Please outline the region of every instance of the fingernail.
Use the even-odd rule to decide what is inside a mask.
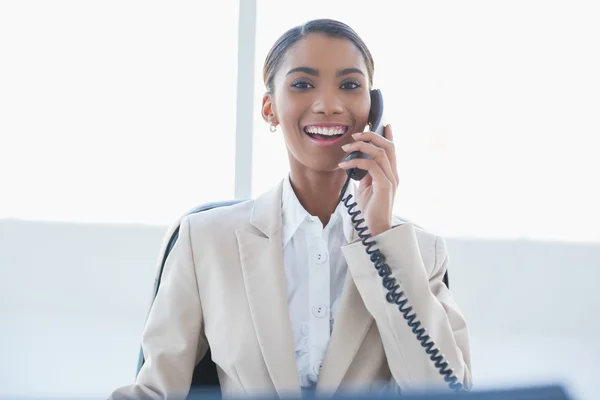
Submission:
[[[355,138],[359,137],[362,133],[363,132],[358,132],[351,135],[353,136],[351,137]]]
[[[346,144],[342,146],[342,148],[343,150],[347,150],[350,146],[349,144]]]
[[[343,167],[348,163],[344,161],[345,162],[342,162],[338,164],[340,167]]]

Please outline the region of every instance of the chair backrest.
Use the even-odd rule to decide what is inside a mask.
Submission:
[[[211,352],[209,348],[206,354],[203,358],[196,366],[193,373],[191,388],[212,388],[219,391],[219,381],[216,366],[212,360]],[[169,239],[160,263],[155,280],[152,300],[152,304],[158,292],[164,267],[169,254],[178,238],[179,234],[179,227],[177,227]],[[244,200],[231,200],[228,201],[208,203],[200,206],[187,213],[186,216],[220,207],[235,205]],[[136,376],[140,370],[145,361],[142,349],[140,349]],[[448,273],[447,270],[443,280],[449,289]]]

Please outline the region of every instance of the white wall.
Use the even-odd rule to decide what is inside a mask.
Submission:
[[[104,397],[116,387],[132,382],[135,373],[140,335],[148,308],[159,247],[166,228],[135,225],[84,225],[0,220],[0,383],[0,396],[35,395],[87,395]],[[599,315],[600,301],[593,290],[600,279],[600,244],[574,244],[515,241],[505,242],[447,238],[451,260],[451,288],[468,319],[472,336],[474,378],[478,388],[534,382],[562,382],[585,399],[594,399],[592,382],[599,370],[593,359],[600,356],[600,345],[597,340],[600,329]]]
[[[0,224],[0,350],[0,394],[107,394],[111,387],[134,378],[140,334],[148,308],[153,281],[154,265],[165,228],[127,225],[82,225],[59,223],[20,222],[13,220],[3,220]]]

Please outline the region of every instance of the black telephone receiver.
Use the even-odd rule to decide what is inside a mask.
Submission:
[[[378,89],[370,90],[371,106],[368,119],[370,132],[371,131],[383,137],[385,127],[383,99],[381,91]],[[358,168],[354,168],[345,171],[354,180],[359,181],[365,177],[368,171]],[[369,156],[356,150],[346,157],[345,161],[349,161],[356,158],[362,158],[369,159]]]
[[[360,239],[364,246],[365,250],[382,280],[382,284],[387,291],[386,298],[387,302],[397,307],[426,353],[444,378],[444,380],[453,391],[460,392],[465,390],[462,383],[460,383],[444,357],[422,325],[404,293],[400,288],[400,283],[392,275],[391,268],[386,264],[384,255],[375,247],[376,242],[368,231],[368,227],[360,225],[366,220],[360,217],[361,211],[356,209],[357,203],[350,200],[354,197],[350,194],[344,197],[351,178],[359,182],[368,172],[358,168],[346,170],[347,177],[339,196],[340,201],[345,205]],[[380,90],[376,89],[370,91],[371,99],[371,107],[369,115],[369,123],[371,131],[383,136],[385,125],[383,115],[384,108],[382,95]],[[358,158],[371,158],[362,152],[356,151],[346,157],[346,161]]]

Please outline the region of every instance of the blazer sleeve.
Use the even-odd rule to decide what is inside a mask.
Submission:
[[[191,245],[189,220],[185,217],[180,224],[179,236],[166,261],[159,289],[148,316],[142,336],[142,349],[145,361],[139,372],[134,384],[119,388],[110,395],[109,400],[134,399],[158,399],[185,398],[189,392],[194,368],[198,362],[207,352],[208,345],[203,333],[203,320]]]
[[[435,252],[435,259],[429,273],[424,264],[413,224],[405,223],[373,237],[397,281],[417,316],[426,330],[458,379],[468,391],[472,386],[470,349],[468,332],[466,322],[450,292],[442,281],[447,268],[448,260],[445,243],[442,238],[438,237],[431,241],[431,248],[421,250]],[[380,333],[385,352],[393,379],[401,389],[448,388],[443,377],[428,356],[396,305],[389,304],[385,298],[387,291],[382,285],[382,281],[360,241],[356,241],[341,247],[353,279],[368,311],[373,315]]]

